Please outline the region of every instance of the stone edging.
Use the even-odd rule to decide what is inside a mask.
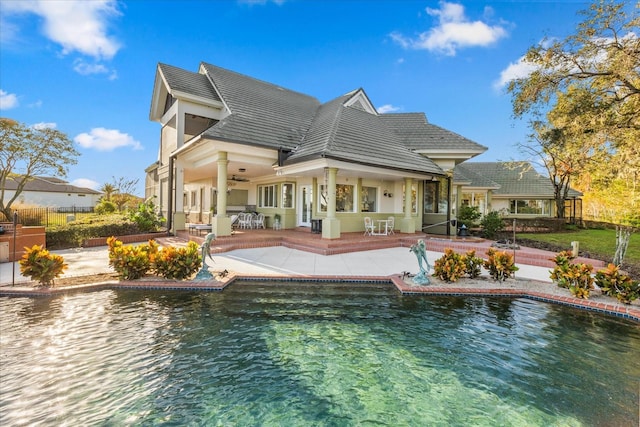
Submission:
[[[368,282],[387,283],[394,285],[398,291],[405,295],[462,296],[489,296],[519,298],[527,298],[538,301],[562,305],[622,318],[640,323],[640,308],[626,305],[617,305],[605,302],[599,302],[567,296],[554,295],[542,292],[520,289],[490,288],[468,288],[431,285],[425,286],[411,286],[406,283],[401,275],[385,276],[297,276],[265,275],[257,276],[232,274],[223,281],[212,280],[202,281],[173,281],[161,279],[144,279],[132,281],[109,281],[98,283],[60,288],[32,288],[3,286],[0,290],[0,296],[22,297],[46,297],[80,291],[92,291],[106,289],[152,289],[202,291],[222,291],[236,280],[257,281],[274,280],[304,282],[315,282],[364,283]]]

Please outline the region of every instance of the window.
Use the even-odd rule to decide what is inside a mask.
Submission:
[[[362,187],[360,198],[361,204],[361,212],[377,212],[377,187]]]
[[[191,207],[196,207],[196,191],[191,191],[190,193],[190,197]]]
[[[336,184],[336,212],[353,212],[355,203],[354,196],[354,185]],[[320,199],[319,201],[320,209],[323,213],[327,211],[327,193],[325,185],[320,185]]]
[[[294,208],[294,183],[283,183],[282,186],[282,208]]]
[[[533,215],[550,215],[550,200],[524,200],[510,200],[510,214]]]
[[[476,193],[472,192],[470,193],[462,193],[461,206],[477,207],[479,212],[482,214],[486,214],[486,192]]]
[[[277,191],[278,187],[276,183],[272,185],[260,186],[258,188],[258,206],[261,207],[273,208],[277,207]]]
[[[447,213],[448,209],[448,203],[447,184],[446,180],[441,180],[437,181],[425,181],[424,196],[424,214],[435,213]]]

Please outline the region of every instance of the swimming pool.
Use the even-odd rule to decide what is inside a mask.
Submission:
[[[105,290],[47,298],[0,298],[1,343],[0,425],[257,425],[318,426],[383,425],[596,425],[619,426],[638,425],[640,370],[640,327],[631,321],[525,299],[402,296],[387,284],[331,284],[251,282],[234,284],[222,292],[176,292],[140,290]]]

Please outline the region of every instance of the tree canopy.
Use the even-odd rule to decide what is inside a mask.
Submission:
[[[517,118],[529,117],[534,134],[528,144],[521,145],[540,156],[554,184],[562,184],[562,175],[568,172],[566,166],[571,163],[571,173],[582,191],[600,191],[606,188],[624,188],[613,200],[624,196],[625,202],[619,205],[622,218],[640,209],[640,197],[637,189],[640,182],[640,66],[640,2],[634,5],[606,0],[595,0],[588,9],[580,12],[584,19],[578,26],[576,33],[561,40],[547,38],[529,49],[522,60],[533,70],[526,76],[512,80],[507,89],[512,97],[513,114]]]
[[[77,163],[77,158],[80,154],[74,147],[72,142],[63,132],[49,128],[34,128],[10,119],[0,118],[0,209],[7,218],[11,217],[11,206],[18,198],[27,183],[36,176],[52,176],[65,177],[69,166]],[[10,197],[7,188],[7,180],[13,180],[16,184],[16,191]]]

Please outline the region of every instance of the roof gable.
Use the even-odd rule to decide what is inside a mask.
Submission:
[[[207,100],[221,102],[220,97],[205,75],[191,72],[166,64],[158,64],[158,68],[170,94],[175,97],[179,97],[181,94],[186,95],[190,95]]]
[[[313,158],[330,158],[370,165],[381,166],[402,170],[410,170],[428,173],[442,174],[443,170],[429,159],[411,151],[402,142],[398,135],[381,120],[379,114],[372,114],[352,106],[346,106],[345,99],[351,99],[348,94],[322,105],[319,109],[303,143],[290,158],[289,162],[297,162]]]
[[[367,113],[376,115],[378,114],[376,110],[366,94],[363,89],[360,88],[345,95],[346,96],[351,96],[345,101],[344,106],[354,108],[363,111]]]

